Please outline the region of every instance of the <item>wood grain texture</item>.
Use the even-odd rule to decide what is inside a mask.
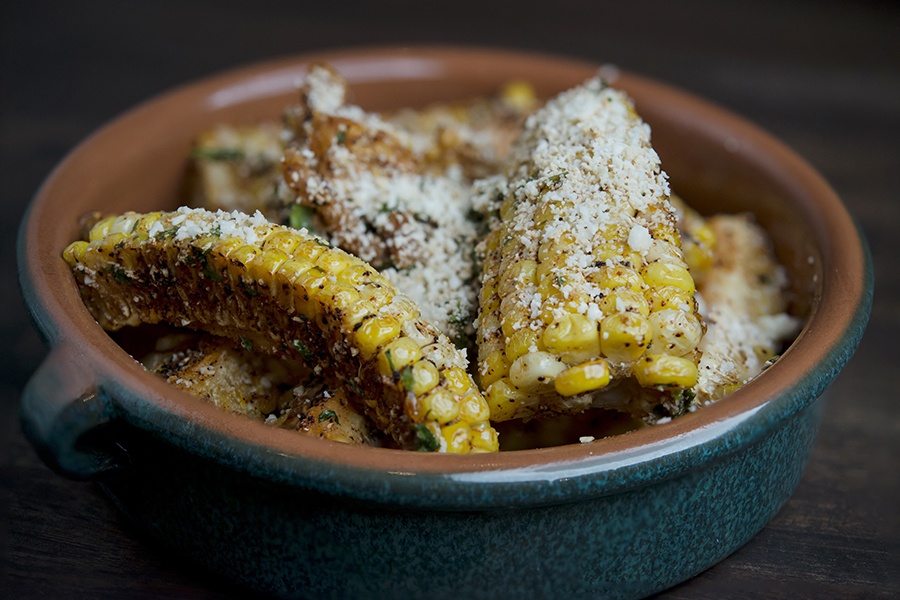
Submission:
[[[104,0],[78,3],[42,1],[4,3],[0,11],[0,82],[0,167],[4,250],[0,255],[0,334],[4,341],[0,363],[0,550],[0,595],[12,598],[225,598],[246,596],[208,574],[194,570],[141,538],[94,485],[67,481],[47,470],[24,440],[16,418],[19,391],[46,351],[31,327],[17,290],[13,241],[28,200],[56,162],[80,140],[111,117],[154,94],[197,77],[256,60],[324,48],[369,44],[448,43],[531,49],[612,63],[671,83],[708,98],[762,125],[806,157],[835,187],[867,235],[875,263],[876,297],[870,326],[855,357],[830,390],[820,437],[805,476],[788,504],[758,536],[728,559],[692,580],[661,594],[659,598],[887,598],[900,596],[900,439],[895,370],[900,324],[900,265],[896,231],[900,224],[900,42],[900,8],[889,2],[664,1],[535,3],[458,1],[451,3],[306,3],[162,0],[150,2]]]

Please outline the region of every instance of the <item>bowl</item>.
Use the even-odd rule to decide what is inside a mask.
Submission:
[[[725,399],[670,422],[589,443],[486,455],[450,456],[344,445],[298,435],[221,411],[147,372],[102,330],[85,309],[61,252],[77,235],[79,217],[90,210],[122,211],[174,208],[194,134],[219,122],[248,123],[277,116],[296,96],[296,87],[311,62],[328,60],[350,81],[354,102],[374,111],[489,94],[511,79],[529,79],[544,98],[595,75],[598,64],[544,55],[481,49],[422,47],[335,51],[273,61],[228,72],[168,92],[124,114],[83,142],[53,171],[34,198],[20,229],[18,255],[21,289],[36,326],[51,350],[24,390],[21,405],[22,429],[47,464],[67,477],[96,481],[144,534],[190,560],[254,590],[290,597],[340,598],[351,597],[641,597],[681,582],[723,559],[761,530],[788,498],[800,478],[814,442],[822,404],[819,397],[854,352],[867,321],[873,289],[872,270],[864,240],[836,194],[809,165],[773,137],[731,113],[671,87],[622,71],[612,83],[628,92],[653,132],[653,141],[675,190],[702,212],[752,211],[774,239],[776,254],[791,274],[793,310],[806,321],[797,339],[768,371]]]

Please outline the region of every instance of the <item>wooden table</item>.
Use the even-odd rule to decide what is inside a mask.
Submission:
[[[868,236],[875,262],[877,293],[870,326],[856,356],[832,387],[818,443],[805,475],[791,500],[764,531],[732,556],[696,578],[662,594],[666,598],[875,598],[900,597],[900,479],[897,472],[900,441],[896,360],[900,335],[900,253],[896,244],[900,222],[900,9],[887,2],[684,2],[620,2],[611,7],[589,2],[526,3],[457,0],[439,8],[422,3],[394,1],[336,8],[338,3],[314,3],[185,1],[68,3],[43,0],[2,5],[2,138],[0,142],[0,190],[4,209],[0,324],[2,328],[0,458],[3,557],[0,596],[12,598],[50,597],[227,598],[235,593],[228,585],[177,561],[136,534],[94,485],[60,479],[42,464],[22,436],[16,415],[19,391],[46,351],[30,326],[15,285],[14,238],[23,210],[44,176],[79,140],[112,116],[158,92],[208,73],[264,58],[346,45],[421,43],[473,44],[531,49],[609,62],[677,85],[715,101],[763,125],[806,157],[836,188]]]

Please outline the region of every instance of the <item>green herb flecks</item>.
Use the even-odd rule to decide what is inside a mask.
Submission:
[[[155,239],[160,240],[164,240],[173,238],[177,233],[179,226],[173,226],[173,227],[160,232],[155,235]]]
[[[400,382],[404,387],[407,391],[411,391],[415,384],[413,373],[413,369],[411,365],[407,365],[403,370],[400,377]]]
[[[229,162],[241,161],[245,156],[244,152],[239,149],[229,148],[219,148],[197,147],[192,150],[192,157],[201,160]]]
[[[341,145],[345,144],[346,140],[346,132],[342,130],[339,130],[336,134],[336,142]]]
[[[416,450],[426,452],[433,452],[439,449],[440,445],[434,434],[425,424],[419,423],[414,426],[415,432],[415,439],[414,444]]]
[[[336,413],[332,410],[326,410],[319,413],[317,419],[319,423],[323,422],[327,420],[330,420],[339,425],[340,424],[339,419]]]
[[[259,291],[253,287],[242,280],[239,283],[240,286],[249,297],[255,297],[259,295]]]
[[[253,341],[248,338],[240,335],[240,341],[242,346],[246,351],[251,352],[253,351]]]
[[[131,279],[122,267],[115,265],[104,268],[104,271],[111,275],[116,282],[125,284],[129,284],[133,283]]]
[[[309,231],[313,231],[313,219],[315,215],[315,211],[308,207],[298,204],[294,204],[291,208],[289,216],[289,226],[297,230],[306,229]]]
[[[392,354],[390,350],[385,350],[384,354],[387,361],[390,369],[393,374],[396,374],[396,369],[393,362],[392,358]]]
[[[292,340],[291,344],[300,354],[304,359],[310,359],[314,357],[314,354],[311,349],[300,340]]]

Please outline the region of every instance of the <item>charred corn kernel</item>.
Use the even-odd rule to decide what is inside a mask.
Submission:
[[[459,400],[450,392],[443,389],[439,389],[425,396],[421,401],[421,410],[425,410],[425,418],[435,421],[443,425],[456,420],[459,415]]]
[[[140,232],[149,233],[153,228],[163,214],[160,210],[156,212],[148,213],[141,216],[132,228],[135,233]]]
[[[356,286],[360,285],[368,279],[374,274],[374,270],[368,265],[363,263],[350,266],[344,269],[337,274],[337,280]]]
[[[682,356],[696,349],[701,340],[703,333],[703,327],[699,320],[691,313],[674,309],[665,309],[654,313],[649,317],[649,321],[652,325],[654,333],[652,343],[653,352],[671,354],[677,356]]]
[[[558,374],[554,381],[554,385],[556,392],[563,396],[575,396],[604,388],[609,384],[611,377],[609,367],[606,361],[602,359],[597,359],[567,369]]]
[[[556,375],[565,369],[566,365],[556,356],[548,352],[539,351],[525,354],[514,361],[509,370],[509,378],[513,385],[520,390],[531,392],[540,390],[546,386],[551,385]]]
[[[542,338],[543,343],[548,352],[556,354],[587,352],[592,353],[596,356],[599,352],[599,341],[596,323],[585,316],[580,314],[567,314],[558,318],[545,329]]]
[[[394,339],[399,335],[401,326],[397,319],[389,316],[377,316],[365,321],[356,333],[356,339],[358,347],[364,357],[372,356],[381,346]]]
[[[598,287],[611,289],[620,288],[626,288],[638,292],[642,291],[643,285],[643,279],[635,269],[621,265],[604,265],[588,276],[588,281],[597,285]]]
[[[498,421],[508,420],[514,417],[521,407],[520,405],[527,396],[513,386],[508,377],[504,377],[496,381],[487,388],[486,399],[490,410],[491,420]]]
[[[117,217],[115,215],[106,217],[95,223],[91,229],[87,241],[92,242],[103,239],[110,233],[112,225],[116,222]]]
[[[612,361],[624,363],[631,363],[638,359],[645,351],[652,338],[653,328],[649,321],[639,314],[626,312],[612,315],[604,319],[600,325],[600,344],[603,354]]]
[[[646,316],[650,314],[650,306],[644,295],[631,289],[619,289],[608,294],[601,299],[598,304],[603,314],[610,315],[625,312],[631,312]]]
[[[445,381],[448,389],[458,394],[464,394],[471,389],[471,380],[466,371],[459,367],[451,367],[442,371],[441,374]]]
[[[421,360],[411,365],[411,384],[401,377],[401,380],[408,389],[418,396],[428,392],[436,387],[440,382],[440,373],[435,365],[430,360]]]
[[[368,418],[401,446],[433,451],[445,448],[438,416],[460,432],[453,436],[452,449],[463,451],[497,451],[496,439],[477,404],[481,394],[464,369],[466,360],[447,337],[421,318],[417,307],[376,271],[356,268],[363,264],[356,258],[322,246],[320,240],[302,232],[264,222],[260,217],[184,209],[171,213],[154,214],[152,226],[133,213],[105,225],[107,233],[91,242],[74,242],[62,255],[70,264],[86,306],[102,326],[111,331],[127,325],[166,322],[194,327],[242,343],[258,352],[326,361],[328,376],[365,410]],[[395,352],[402,372],[387,372],[385,348]],[[430,396],[433,411],[421,414],[414,408]],[[337,277],[350,268],[356,272],[352,277]],[[147,235],[151,228],[164,234]],[[439,368],[449,374],[442,378]]]
[[[679,287],[671,286],[649,288],[645,293],[645,296],[648,300],[651,312],[656,312],[667,309],[676,309],[695,312],[695,301],[692,295]]]
[[[693,361],[687,358],[663,354],[651,354],[643,357],[634,364],[634,373],[640,385],[647,387],[667,387],[683,389],[687,389],[696,385],[699,377],[697,366]]]
[[[481,362],[479,371],[481,387],[484,389],[490,386],[499,379],[507,375],[511,362],[501,350],[490,354]]]
[[[491,222],[492,234],[502,240],[484,255],[482,280],[497,288],[482,294],[478,326],[479,372],[490,372],[487,397],[493,420],[527,417],[539,412],[571,412],[585,406],[570,396],[616,383],[599,376],[591,380],[585,373],[601,369],[588,366],[606,357],[599,325],[608,319],[606,337],[610,377],[631,378],[633,363],[645,355],[653,337],[647,289],[672,285],[692,296],[694,283],[684,265],[674,208],[667,201],[667,185],[656,154],[652,151],[647,131],[627,97],[596,79],[563,93],[530,116],[503,170],[510,175],[498,188],[505,190],[500,213]],[[571,379],[555,387],[563,372]],[[625,155],[641,160],[620,160]],[[500,295],[499,308],[492,297]]]
[[[680,288],[690,294],[695,293],[695,288],[693,280],[688,270],[684,267],[676,264],[658,261],[649,264],[645,266],[642,272],[646,283],[652,287],[672,286]]]
[[[470,423],[487,422],[490,417],[490,410],[486,402],[480,393],[472,391],[465,395],[459,404],[459,414],[460,418]]]
[[[455,423],[441,427],[441,435],[446,445],[446,451],[449,453],[465,453],[471,451],[471,439],[472,437],[469,424],[463,421],[459,421]]]
[[[378,361],[379,369],[383,375],[393,375],[402,371],[404,367],[418,361],[421,357],[421,349],[413,340],[407,337],[401,337],[386,345],[380,352],[379,350]]]
[[[538,332],[529,328],[525,328],[517,331],[510,337],[506,344],[506,355],[509,361],[513,361],[526,354],[543,349],[542,341]]]

